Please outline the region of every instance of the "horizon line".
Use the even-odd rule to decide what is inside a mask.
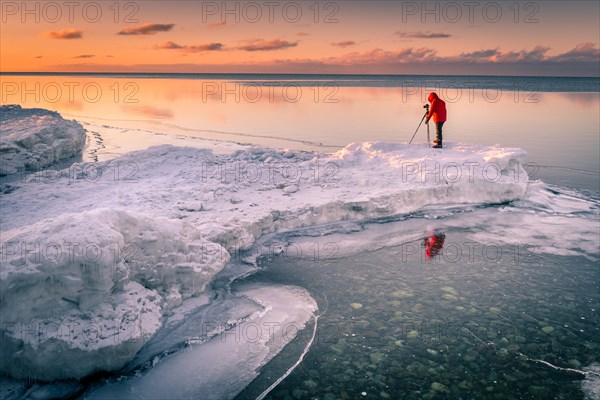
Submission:
[[[312,76],[343,76],[356,77],[365,76],[382,77],[399,76],[448,77],[504,77],[545,78],[571,78],[600,79],[600,75],[596,76],[568,75],[500,75],[478,74],[388,74],[374,73],[370,74],[358,73],[305,73],[271,72],[264,73],[256,72],[163,72],[122,72],[116,71],[104,72],[60,71],[56,72],[46,71],[0,71],[0,75],[18,75],[27,76],[44,75],[48,76],[59,75],[139,75],[143,76],[156,75],[220,75],[224,76],[245,75],[267,75]]]

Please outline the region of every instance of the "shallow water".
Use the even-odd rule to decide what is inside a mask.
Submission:
[[[266,398],[273,399],[425,399],[429,398],[518,399],[582,399],[581,382],[583,375],[553,368],[536,360],[542,360],[560,368],[580,369],[600,360],[600,274],[597,261],[581,256],[559,256],[541,253],[525,243],[505,244],[473,241],[477,232],[495,227],[471,226],[473,215],[458,214],[448,217],[454,221],[437,232],[445,235],[444,247],[436,256],[428,259],[421,239],[354,254],[342,246],[352,246],[351,234],[342,242],[335,237],[288,237],[291,250],[283,255],[263,258],[260,271],[252,280],[292,283],[307,288],[319,303],[320,313],[318,338],[302,364]],[[299,349],[287,349],[279,355],[278,367],[265,367],[261,376],[236,399],[252,399],[282,373],[281,364],[293,364]],[[412,225],[416,236],[428,236],[437,221],[426,218]],[[327,245],[344,256],[332,258],[333,252],[321,252],[318,258],[310,249],[325,249]],[[402,231],[405,221],[390,223]],[[494,208],[475,212],[498,213]],[[296,249],[304,249],[302,258]],[[387,226],[389,236],[395,231]]]

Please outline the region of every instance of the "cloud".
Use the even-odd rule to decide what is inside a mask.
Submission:
[[[79,30],[75,29],[61,29],[57,31],[51,31],[45,32],[45,36],[52,39],[81,39],[83,36],[83,32]]]
[[[310,34],[305,32],[298,32],[297,35],[298,36],[302,37],[306,36],[310,36]]]
[[[331,57],[322,61],[327,64],[336,64],[347,65],[358,64],[362,65],[377,64],[396,64],[419,63],[434,62],[438,60],[436,50],[429,48],[403,48],[393,51],[389,51],[378,48],[368,51],[360,53],[356,52],[336,57]]]
[[[72,57],[73,58],[78,59],[82,59],[91,58],[95,57],[95,55],[87,54],[82,54],[84,55],[80,55]]]
[[[208,25],[208,28],[212,29],[214,28],[218,28],[226,25],[226,21],[219,21],[221,22],[212,23]]]
[[[193,45],[180,45],[176,43],[171,41],[167,41],[159,45],[157,44],[153,45],[153,49],[179,50],[186,52],[192,53],[212,51],[219,51],[223,50],[224,46],[222,43],[212,43]]]
[[[254,39],[245,41],[243,45],[238,47],[238,49],[246,51],[269,51],[285,49],[298,46],[298,42],[289,42],[284,40],[276,39],[268,41],[261,39]]]
[[[362,52],[356,52],[315,60],[294,60],[304,62],[318,62],[325,65],[403,65],[409,64],[420,65],[428,64],[435,65],[449,64],[514,65],[520,64],[536,65],[545,65],[551,63],[580,62],[600,62],[600,53],[598,47],[591,43],[583,43],[578,45],[572,50],[556,56],[546,56],[550,48],[539,45],[530,50],[525,49],[505,51],[498,48],[477,50],[472,52],[465,52],[452,56],[438,56],[436,49],[425,47],[418,48],[409,47],[392,50],[386,50],[377,48]]]
[[[600,62],[600,50],[596,44],[588,42],[578,44],[575,48],[567,52],[558,55],[551,58],[552,60],[560,62],[567,61],[592,62]]]
[[[492,49],[480,50],[468,53],[460,53],[459,58],[470,61],[475,61],[488,59],[491,57],[497,56],[501,52],[497,48],[496,49]]]
[[[550,47],[536,46],[533,50],[507,51],[502,51],[497,48],[480,50],[468,53],[461,53],[457,56],[447,58],[448,61],[463,62],[486,63],[505,63],[528,62],[535,62],[545,60],[545,55],[549,48]]]
[[[492,62],[533,62],[542,61],[546,59],[546,54],[550,48],[538,45],[533,49],[529,51],[528,50],[512,51],[502,52],[494,58],[491,59]]]
[[[166,32],[171,30],[175,25],[173,24],[163,24],[147,23],[142,25],[126,28],[122,30],[117,33],[119,35],[153,35],[159,32]]]
[[[179,45],[171,41],[167,41],[159,45],[158,44],[154,44],[153,46],[153,49],[182,49],[185,47],[180,45]]]
[[[42,56],[44,55],[39,55],[37,56],[33,57],[39,59],[44,57]]]
[[[600,55],[597,44],[581,43],[570,50],[557,55],[548,55],[549,48],[539,45],[529,50],[503,50],[499,48],[483,49],[446,56],[439,56],[435,49],[426,47],[417,48],[411,47],[388,50],[377,48],[366,51],[354,51],[343,55],[318,58],[276,58],[261,61],[243,60],[225,64],[194,63],[144,64],[98,64],[89,62],[73,63],[47,66],[52,71],[111,72],[193,72],[254,73],[328,73],[405,74],[514,75],[553,76],[587,76],[598,77],[598,66],[600,62]],[[184,50],[191,46],[182,46],[172,42],[165,42],[164,48]]]
[[[356,44],[356,42],[354,41],[350,41],[350,40],[348,41],[343,41],[331,43],[332,46],[335,46],[344,48],[352,46]]]
[[[400,37],[407,38],[428,39],[449,38],[453,35],[440,32],[406,32],[398,31],[394,33]]]

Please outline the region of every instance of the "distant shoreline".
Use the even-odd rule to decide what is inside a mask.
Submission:
[[[234,81],[244,85],[274,86],[285,85],[292,85],[300,87],[311,87],[315,86],[336,87],[400,88],[406,89],[413,88],[421,88],[427,91],[468,90],[494,90],[515,91],[527,93],[546,92],[567,92],[590,93],[600,92],[600,77],[558,77],[536,76],[504,76],[482,75],[377,75],[333,74],[310,74],[204,73],[134,73],[98,72],[94,73],[82,72],[5,72],[0,74],[7,81],[6,77],[38,77],[42,78],[61,77],[112,79],[137,79],[144,80],[159,79],[209,81]]]
[[[0,76],[4,75],[9,76],[122,76],[145,77],[153,77],[157,76],[164,77],[217,77],[221,76],[226,77],[294,77],[297,79],[313,79],[316,77],[330,77],[351,79],[370,78],[376,79],[405,78],[413,77],[426,78],[470,78],[474,79],[483,78],[502,78],[569,79],[592,80],[600,80],[600,76],[556,76],[534,75],[472,75],[446,74],[442,75],[422,74],[336,74],[330,73],[316,74],[304,73],[300,74],[296,73],[212,73],[164,72],[26,72],[12,71],[4,72],[0,71]]]

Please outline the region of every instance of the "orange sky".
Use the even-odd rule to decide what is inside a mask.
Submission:
[[[225,2],[195,1],[98,1],[94,2],[30,1],[1,1],[2,21],[0,72],[238,72],[446,74],[599,75],[600,6],[597,1],[487,2],[340,1],[336,2],[290,1]]]

